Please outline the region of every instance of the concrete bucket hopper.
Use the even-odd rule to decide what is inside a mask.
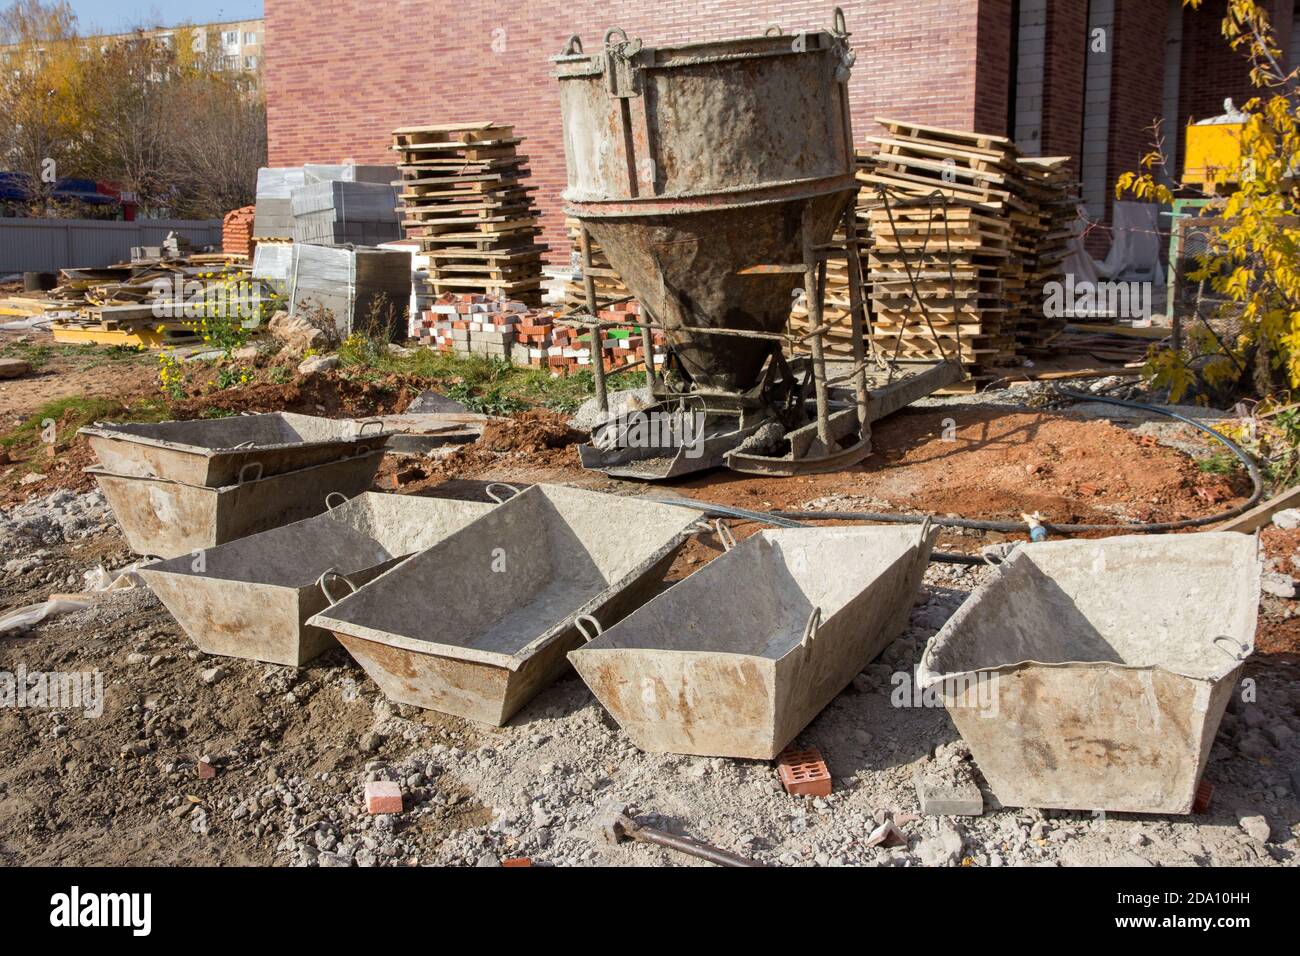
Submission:
[[[779,34],[651,49],[617,29],[607,32],[603,50],[586,54],[576,36],[554,61],[560,86],[568,176],[566,212],[581,222],[648,315],[665,329],[674,359],[655,389],[657,400],[708,414],[705,446],[690,460],[663,452],[610,454],[593,445],[583,448],[584,465],[646,477],[662,477],[723,463],[722,457],[742,442],[776,441],[809,420],[794,375],[781,355],[779,336],[787,324],[795,291],[806,285],[809,250],[828,242],[856,193],[846,84],[853,58],[838,10],[835,29],[790,35]]]

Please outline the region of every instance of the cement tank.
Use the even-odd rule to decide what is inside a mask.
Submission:
[[[690,331],[717,328],[775,333],[785,329],[795,289],[804,287],[804,243],[827,243],[856,192],[846,85],[853,58],[838,10],[833,30],[648,48],[617,30],[608,31],[601,52],[584,53],[576,37],[554,61],[560,86],[568,177],[566,211],[584,224],[630,290],[664,327],[695,392],[732,395],[755,387],[765,361],[779,342]]]

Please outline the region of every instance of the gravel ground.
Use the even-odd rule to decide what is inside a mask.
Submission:
[[[906,631],[802,732],[796,743],[821,749],[835,782],[829,798],[789,797],[768,762],[643,754],[635,748],[574,675],[545,690],[506,728],[484,727],[390,703],[340,649],[300,670],[205,656],[195,649],[147,589],[111,593],[95,605],[0,639],[0,670],[101,671],[105,687],[102,717],[33,708],[0,710],[0,860],[11,863],[251,863],[318,866],[448,864],[489,866],[523,856],[540,865],[694,865],[699,862],[659,847],[604,842],[599,823],[609,807],[629,806],[641,822],[691,835],[766,863],[781,865],[976,866],[1115,864],[1140,865],[1295,865],[1300,807],[1300,692],[1295,667],[1276,654],[1247,664],[1256,700],[1234,699],[1211,755],[1207,776],[1216,789],[1209,813],[1185,817],[1000,809],[987,791],[982,816],[928,816],[920,813],[915,776],[948,778],[975,773],[943,709],[895,705],[894,694],[930,638],[990,568],[931,564]],[[0,594],[6,605],[29,602],[102,563],[119,567],[129,559],[96,496],[57,494],[7,512],[0,527],[5,558]],[[363,785],[373,778],[398,781],[406,804],[400,815],[370,816],[363,811]],[[1261,600],[1269,615],[1294,616],[1294,600],[1267,593]]]

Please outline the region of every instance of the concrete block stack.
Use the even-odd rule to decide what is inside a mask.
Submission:
[[[442,352],[495,358],[521,366],[547,369],[557,376],[591,367],[592,361],[590,333],[585,329],[557,323],[558,311],[533,307],[524,303],[477,294],[442,293],[423,315],[418,338],[424,344]],[[620,304],[600,313],[603,321],[628,323],[603,330],[603,361],[607,372],[614,372],[645,357],[637,320],[636,302]],[[657,366],[666,359],[666,345],[658,332],[653,344]]]
[[[390,184],[335,180],[308,183],[291,191],[291,210],[293,214],[293,242],[326,245],[354,245],[375,246],[402,238],[398,219],[396,189]]]

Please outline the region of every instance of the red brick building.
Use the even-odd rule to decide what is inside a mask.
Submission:
[[[558,94],[549,61],[575,32],[590,50],[598,48],[607,27],[618,26],[651,45],[756,34],[773,22],[789,33],[829,25],[833,3],[804,0],[571,0],[567,4],[550,0],[397,0],[388,4],[355,0],[265,0],[265,80],[271,165],[340,161],[390,162],[389,133],[398,126],[482,120],[511,123],[526,140],[553,261],[568,256],[558,201],[565,177]],[[1183,10],[1181,0],[843,0],[843,8],[857,60],[850,83],[856,139],[872,135],[875,115],[1012,136],[1028,154],[1077,156],[1091,215],[1104,217],[1114,181],[1149,149],[1151,121],[1163,117],[1167,151],[1178,166],[1179,130],[1188,119],[1220,114],[1225,96],[1243,100],[1250,94],[1246,65],[1218,36],[1223,0],[1205,0],[1200,11]],[[1295,0],[1273,0],[1269,3],[1285,55],[1291,57]]]

